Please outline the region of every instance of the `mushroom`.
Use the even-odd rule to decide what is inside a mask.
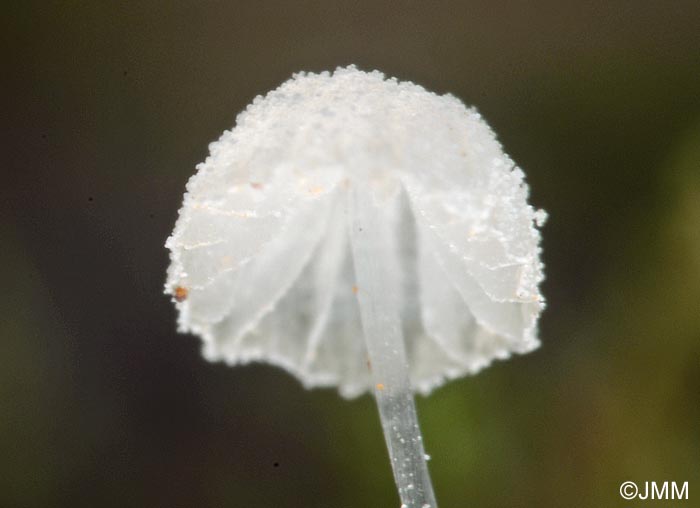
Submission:
[[[318,74],[298,74],[264,97],[258,96],[237,118],[237,126],[210,145],[210,155],[189,182],[174,232],[166,242],[171,261],[165,287],[179,309],[178,330],[201,336],[205,358],[234,365],[257,361],[278,365],[296,376],[307,387],[334,386],[348,399],[371,390],[376,399],[400,498],[405,508],[436,508],[414,402],[413,392],[427,394],[447,380],[474,373],[511,353],[527,353],[538,346],[536,322],[545,304],[537,287],[543,278],[538,229],[546,214],[528,205],[524,174],[508,157],[481,116],[451,95],[436,95],[413,83],[387,79],[379,72],[363,72],[352,66]]]

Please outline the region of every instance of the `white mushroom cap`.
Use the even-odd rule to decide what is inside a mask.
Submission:
[[[527,204],[528,190],[523,173],[506,154],[481,116],[452,96],[431,93],[417,85],[349,67],[322,74],[298,74],[264,97],[258,97],[237,119],[237,126],[210,145],[210,155],[190,180],[174,232],[165,245],[172,251],[165,292],[176,296],[180,331],[195,333],[203,338],[206,358],[234,364],[263,361],[283,367],[299,378],[305,386],[337,386],[343,396],[357,396],[372,386],[356,295],[362,288],[356,286],[349,240],[347,190],[370,188],[386,198],[386,219],[393,222],[394,238],[387,238],[401,282],[401,315],[413,389],[425,393],[449,379],[476,372],[494,361],[538,347],[536,324],[545,303],[537,288],[543,277],[538,230],[546,215]]]

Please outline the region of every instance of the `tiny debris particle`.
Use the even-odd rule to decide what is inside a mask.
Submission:
[[[385,386],[383,383],[377,383],[376,385],[376,389],[380,391],[384,390]]]
[[[181,302],[185,301],[188,295],[188,289],[184,287],[178,285],[175,289],[174,297],[177,302]]]
[[[540,209],[535,212],[534,215],[535,224],[539,227],[541,227],[546,223],[548,216],[546,212],[545,211]]]
[[[273,465],[273,467],[277,468],[280,465],[279,462],[274,462]]]
[[[354,286],[353,284],[352,289],[353,294],[357,294],[359,290],[359,289],[355,284]]]
[[[264,185],[262,183],[258,182],[250,182],[250,186],[254,189],[259,190],[263,189]]]
[[[318,195],[320,194],[325,190],[321,187],[316,186],[309,189],[309,193],[313,195]]]

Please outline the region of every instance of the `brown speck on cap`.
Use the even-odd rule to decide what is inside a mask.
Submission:
[[[177,302],[181,302],[185,301],[188,295],[188,289],[182,286],[177,286],[174,293],[174,297]]]
[[[353,294],[357,294],[359,290],[360,289],[356,286],[354,285],[353,284],[352,289]]]
[[[262,183],[258,182],[250,182],[250,185],[253,189],[260,190],[265,186]]]
[[[385,385],[382,383],[377,383],[376,385],[376,389],[380,391],[384,390],[385,389]]]

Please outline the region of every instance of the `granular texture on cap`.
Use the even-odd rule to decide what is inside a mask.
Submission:
[[[537,320],[545,304],[538,288],[543,277],[538,230],[546,215],[529,205],[524,174],[505,153],[481,115],[451,95],[437,95],[417,85],[349,67],[330,73],[298,74],[264,97],[258,97],[237,117],[236,126],[210,145],[210,155],[190,180],[174,232],[167,242],[171,260],[165,289],[177,301],[179,329],[202,337],[206,358],[237,364],[260,360],[281,366],[297,376],[306,386],[337,386],[344,396],[358,396],[372,385],[357,301],[362,288],[356,284],[349,241],[348,192],[367,189],[379,201],[390,231],[380,247],[391,253],[404,335],[414,389],[424,393],[452,378],[474,373],[494,361],[537,348]]]

